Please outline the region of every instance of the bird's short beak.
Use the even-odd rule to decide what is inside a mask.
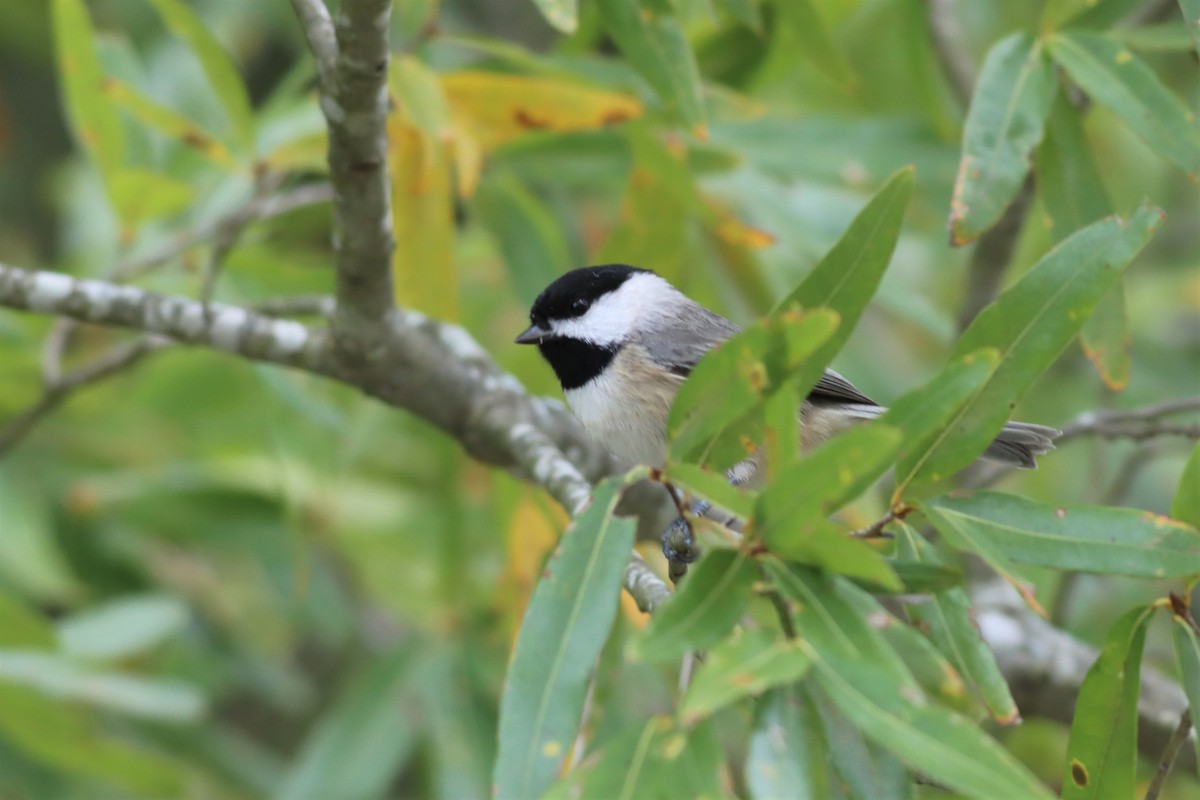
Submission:
[[[554,338],[552,332],[535,324],[532,325],[515,339],[515,343],[520,344],[540,344],[545,340]]]

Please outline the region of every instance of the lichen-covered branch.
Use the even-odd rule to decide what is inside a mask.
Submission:
[[[575,419],[555,400],[531,397],[517,380],[497,366],[490,356],[463,328],[431,320],[419,314],[395,312],[377,333],[374,345],[382,357],[348,367],[326,331],[290,320],[271,318],[270,312],[333,314],[335,307],[331,298],[280,298],[265,304],[262,313],[219,303],[207,305],[187,298],[157,294],[128,286],[0,265],[0,307],[60,315],[77,320],[137,330],[182,343],[219,349],[252,360],[286,365],[344,382],[391,405],[411,412],[453,435],[473,457],[494,465],[516,470],[546,488],[572,513],[586,501],[591,482],[613,471],[610,457],[586,438]],[[656,609],[670,591],[635,553],[627,570],[625,584],[642,609]],[[38,418],[51,409],[37,411]]]
[[[390,0],[343,0],[332,22],[338,47],[333,74],[322,77],[320,105],[329,131],[328,161],[334,194],[337,310],[334,325],[336,344],[346,356],[357,361],[369,361],[380,357],[374,341],[395,305],[391,261],[394,245],[391,217],[386,130]]]
[[[1008,583],[997,579],[973,582],[971,591],[975,605],[976,620],[982,637],[994,653],[1023,717],[1035,716],[1070,723],[1081,684],[1099,654],[1096,650],[1055,627],[1032,612]],[[1143,666],[1142,684],[1138,707],[1139,750],[1152,758],[1157,758],[1174,732],[1182,711],[1187,707],[1186,697],[1177,684],[1149,666]],[[1187,747],[1179,759],[1194,769],[1194,751]]]
[[[292,0],[293,9],[300,23],[316,65],[319,78],[324,82],[331,80],[337,57],[337,43],[332,21],[323,0]]]

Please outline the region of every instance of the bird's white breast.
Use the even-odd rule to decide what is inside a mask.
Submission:
[[[666,454],[665,431],[669,409],[681,381],[678,377],[654,367],[640,346],[627,344],[617,355],[602,374],[582,387],[564,391],[567,402],[590,436],[628,466],[640,465],[661,466]]]

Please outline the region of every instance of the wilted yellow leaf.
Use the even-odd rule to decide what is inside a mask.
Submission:
[[[588,130],[622,122],[640,116],[642,105],[629,95],[596,88],[556,78],[516,75],[475,71],[459,71],[442,76],[442,88],[457,120],[468,127],[485,152],[530,130],[565,131]]]
[[[389,122],[389,142],[392,184],[392,214],[396,245],[393,257],[393,270],[397,302],[405,308],[415,309],[443,320],[456,320],[458,312],[459,283],[454,258],[454,226],[449,154],[443,142],[433,140],[411,123],[395,117]]]
[[[521,616],[528,602],[546,561],[567,521],[566,515],[556,506],[538,501],[534,490],[525,487],[509,523],[504,583],[508,588],[504,595],[511,603],[514,636]]]

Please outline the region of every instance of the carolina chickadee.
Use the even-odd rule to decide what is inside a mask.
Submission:
[[[616,264],[575,269],[552,282],[536,299],[530,312],[531,326],[516,338],[516,344],[536,344],[560,380],[567,402],[588,433],[626,465],[661,466],[666,454],[666,422],[675,394],[696,363],[712,347],[739,332],[737,325],[697,304],[650,270]],[[877,417],[886,411],[839,374],[827,369],[801,406],[801,447],[807,450],[856,423]],[[1054,449],[1053,440],[1061,431],[1040,425],[1010,421],[984,453],[983,458],[1023,468],[1036,468],[1035,456]],[[679,519],[664,535],[664,550],[672,564],[672,578],[678,565],[694,559],[697,555],[685,524]],[[729,481],[738,485],[755,485],[760,462],[753,457],[729,470]]]

